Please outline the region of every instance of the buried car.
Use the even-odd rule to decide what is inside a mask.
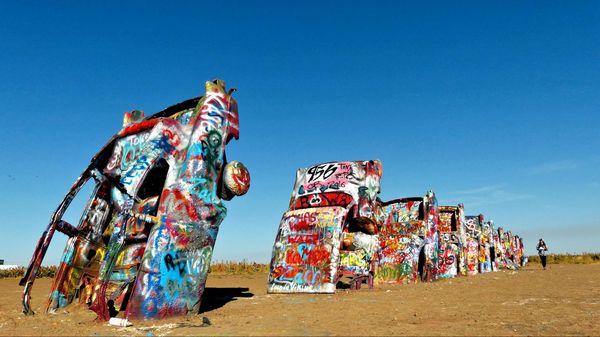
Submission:
[[[465,233],[464,204],[460,204],[456,206],[439,206],[439,249],[438,278],[450,278],[467,274],[467,267],[465,255],[465,244],[466,240]]]
[[[386,202],[381,202],[378,207],[379,244],[380,242],[379,257],[375,277],[376,284],[383,283],[414,283],[418,281],[431,281],[435,279],[438,271],[438,226],[439,220],[437,200],[434,193],[430,191],[423,197],[402,198]]]
[[[525,255],[524,254],[524,249],[523,238],[517,235],[515,235],[515,253],[516,261],[518,262],[519,266],[523,267],[527,264],[527,259]]]
[[[331,162],[298,169],[288,211],[283,214],[274,244],[268,279],[268,293],[334,293],[338,281],[346,282],[350,287],[359,288],[362,283],[366,282],[372,285],[374,252],[377,228],[375,222],[376,196],[380,191],[381,163],[377,160],[359,161]]]
[[[93,157],[90,164],[77,179],[52,216],[49,224],[39,240],[31,261],[20,283],[23,287],[23,312],[33,314],[30,305],[30,292],[39,268],[55,231],[66,234],[69,238],[52,286],[47,308],[50,313],[75,301],[86,304],[104,321],[122,312],[125,318],[152,319],[198,312],[210,262],[219,227],[226,214],[226,208],[222,201],[244,194],[249,189],[250,179],[247,169],[239,162],[226,162],[225,147],[230,140],[239,138],[238,105],[223,81],[216,80],[205,83],[206,95],[180,103],[146,118],[140,110],[125,113],[123,128]],[[79,222],[76,227],[61,219],[73,199],[88,180],[95,185]]]
[[[497,230],[496,248],[497,252],[497,264],[499,268],[507,269],[512,270],[517,270],[519,266],[519,263],[515,261],[514,246],[514,239],[511,231],[505,231],[501,226]]]
[[[475,216],[466,216],[465,221],[466,245],[465,254],[467,265],[467,275],[476,275],[479,271],[479,258],[480,256],[479,245],[481,233],[481,224],[483,220],[483,215],[482,214]]]
[[[480,249],[480,259],[479,257],[480,264],[479,271],[482,273],[497,271],[494,234],[493,221],[489,220],[490,221],[481,221],[481,232],[479,245]]]

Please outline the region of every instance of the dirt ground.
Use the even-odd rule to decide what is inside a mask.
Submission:
[[[148,336],[171,335],[600,335],[600,264],[588,265],[552,265],[545,272],[536,264],[518,272],[504,271],[454,279],[406,286],[385,285],[370,289],[363,287],[360,291],[340,290],[334,295],[270,295],[266,293],[266,274],[245,275],[210,275],[208,281],[201,314],[158,321],[135,322],[133,327],[113,327],[95,320],[95,314],[80,306],[71,306],[56,314],[44,314],[42,308],[51,283],[51,279],[38,279],[33,289],[32,306],[39,314],[29,317],[22,315],[20,305],[21,289],[17,279],[0,279],[0,335],[135,335]],[[211,323],[202,327],[203,317]]]

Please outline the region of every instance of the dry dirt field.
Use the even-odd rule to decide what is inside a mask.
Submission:
[[[42,306],[50,286],[50,279],[38,279],[33,290],[33,307],[39,314],[26,318],[20,311],[20,288],[17,279],[0,279],[0,335],[135,335],[148,336],[171,335],[600,335],[600,264],[588,265],[552,265],[545,272],[536,264],[517,272],[505,271],[411,286],[380,286],[371,290],[365,287],[358,291],[341,290],[334,295],[270,295],[266,293],[266,274],[245,275],[210,275],[208,281],[201,315],[157,321],[135,322],[133,327],[113,327],[95,320],[95,314],[81,307],[70,307],[54,315],[42,314]],[[209,318],[210,325],[202,327],[203,317]]]

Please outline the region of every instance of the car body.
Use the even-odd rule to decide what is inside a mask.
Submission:
[[[506,257],[509,265],[511,265],[510,269],[518,269],[520,265],[520,250],[521,252],[518,236],[514,235],[510,229],[507,233],[507,240],[505,244],[507,245],[507,251],[508,253]]]
[[[456,206],[439,206],[439,249],[438,278],[450,278],[467,274],[467,267],[465,255],[466,239],[465,229],[464,208],[463,203]]]
[[[519,261],[519,266],[523,267],[527,264],[527,259],[525,255],[524,254],[524,247],[523,238],[517,235],[515,235],[516,253],[515,253],[518,263]]]
[[[372,283],[374,249],[376,240],[375,212],[377,196],[380,190],[381,164],[378,160],[348,161],[324,163],[298,169],[289,207],[282,217],[274,244],[268,279],[268,293],[335,293],[337,281],[347,281],[349,286],[357,288],[364,282]]]
[[[519,262],[515,262],[515,247],[514,238],[511,231],[505,231],[503,227],[499,227],[497,231],[498,235],[497,244],[496,246],[498,250],[497,258],[498,267],[502,269],[517,270],[519,266]]]
[[[505,234],[502,226],[499,227],[495,229],[495,234],[494,238],[495,242],[496,262],[498,270],[499,269],[506,269],[504,240]]]
[[[55,230],[69,236],[51,291],[47,309],[51,312],[77,301],[88,306],[105,321],[121,312],[128,319],[152,319],[198,312],[219,227],[226,214],[226,208],[222,201],[244,193],[249,189],[250,179],[247,169],[239,162],[226,163],[225,146],[230,140],[239,138],[239,124],[237,103],[223,81],[215,80],[205,82],[206,95],[180,103],[146,118],[140,110],[125,113],[123,128],[94,156],[90,164],[78,178],[52,216],[50,223],[40,239],[28,268],[21,282],[24,287],[23,302],[25,314],[33,313],[29,305],[29,292]],[[61,219],[75,195],[88,180],[95,186],[78,224],[74,226]]]
[[[482,273],[491,272],[497,270],[495,254],[494,232],[493,225],[493,221],[486,221],[482,218],[481,227],[481,232],[479,246],[480,247],[479,270]]]
[[[474,275],[479,273],[480,248],[481,224],[483,221],[483,215],[481,214],[476,216],[466,216],[465,219],[466,228],[465,226],[466,234],[466,250],[465,254],[467,262],[467,275]]]
[[[375,275],[375,283],[398,283],[402,284],[415,283],[419,281],[431,281],[436,278],[438,267],[438,226],[439,220],[437,200],[434,193],[430,191],[425,196],[419,197],[403,198],[379,203],[378,210],[379,241],[380,245],[379,258]]]

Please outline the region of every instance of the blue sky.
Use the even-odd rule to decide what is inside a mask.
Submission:
[[[594,1],[425,3],[385,2],[256,2],[244,1],[155,3],[151,2],[0,2],[0,132],[0,212],[3,216],[0,235],[0,257],[8,264],[26,264],[54,208],[95,153],[120,128],[123,111],[139,109],[151,114],[182,100],[203,94],[203,81],[219,77],[238,90],[235,95],[240,106],[241,138],[227,147],[228,159],[243,161],[253,175],[250,193],[227,204],[229,211],[216,243],[214,259],[268,261],[279,220],[289,201],[296,168],[327,161],[377,159],[383,162],[382,199],[422,195],[429,189],[435,190],[440,204],[464,203],[467,215],[480,213],[523,236],[530,254],[538,238],[543,236],[552,252],[599,251],[600,151],[600,3]],[[52,264],[58,260],[66,240],[58,234],[45,262]],[[66,219],[76,222],[82,205]]]

